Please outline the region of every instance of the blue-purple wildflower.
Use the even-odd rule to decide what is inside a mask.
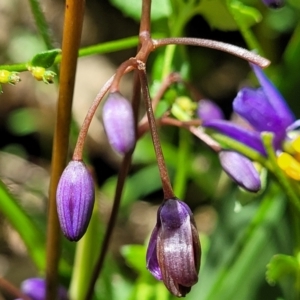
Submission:
[[[283,143],[288,137],[288,133],[294,129],[299,123],[295,119],[293,114],[280,93],[258,66],[252,65],[252,67],[261,85],[261,87],[257,89],[247,88],[240,90],[233,102],[233,108],[236,113],[241,116],[251,124],[253,131],[241,127],[229,121],[221,120],[211,120],[203,122],[203,126],[209,128],[216,130],[252,148],[263,155],[266,155],[263,143],[261,137],[261,132],[267,131],[274,134],[274,146],[275,150],[281,150]]]
[[[219,152],[219,159],[222,167],[229,177],[233,179],[238,185],[247,190],[252,192],[256,192],[260,190],[261,186],[260,176],[252,162],[246,157],[241,154],[234,151],[228,151],[223,150]],[[199,118],[204,122],[208,122],[212,120],[216,122],[218,120],[223,120],[224,118],[223,114],[220,108],[213,102],[209,100],[201,100],[199,103],[197,113]]]
[[[177,199],[170,199],[165,201],[160,207],[157,214],[157,222],[150,239],[146,257],[147,267],[154,277],[159,280],[162,280],[170,292],[177,297],[183,297],[190,291],[192,286],[198,281],[198,274],[200,266],[201,250],[198,232],[196,226],[191,210],[185,203]]]

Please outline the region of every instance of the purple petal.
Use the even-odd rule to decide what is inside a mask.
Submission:
[[[265,75],[261,69],[261,68],[253,64],[251,64],[252,68],[256,75],[267,98],[268,98],[269,102],[276,111],[278,115],[282,120],[282,123],[284,127],[288,127],[290,125],[295,121],[295,117],[294,115],[288,106],[284,98],[273,84]]]
[[[213,101],[205,99],[203,99],[199,101],[198,105],[197,114],[198,118],[202,120],[203,121],[208,121],[216,119],[224,119],[224,115],[222,111],[219,106],[214,103]]]
[[[46,298],[46,283],[45,279],[41,278],[30,278],[22,282],[21,286],[21,290],[22,292],[33,300],[45,300]],[[67,290],[63,287],[61,285],[58,289],[58,300],[68,300]]]
[[[133,148],[135,143],[135,129],[133,112],[132,107],[128,100],[119,93],[115,92],[110,94],[107,99],[103,107],[103,122],[104,126],[108,139],[109,143],[111,144],[112,148],[121,154],[125,154]]]
[[[91,216],[94,203],[94,183],[91,175],[82,161],[71,161],[65,169],[58,184],[56,198],[58,215],[61,228],[65,236],[71,241],[78,241],[83,236],[87,229]]]
[[[223,168],[226,173],[236,182],[242,187],[251,192],[256,192],[260,190],[261,186],[260,176],[254,166],[252,161],[251,161],[246,157],[236,152],[232,151],[221,151],[219,154],[220,161]]]
[[[261,132],[264,131],[273,132],[275,135],[275,143],[280,149],[280,145],[286,134],[286,127],[283,120],[279,116],[277,111],[273,107],[270,103],[264,92],[264,90],[260,89],[255,89],[245,88],[240,90],[233,102],[233,107],[234,111],[248,121],[256,130]]]
[[[154,228],[150,238],[147,250],[146,258],[147,268],[151,273],[157,280],[162,280],[162,277],[161,270],[158,263],[157,254],[157,242],[158,228],[156,225],[155,228]]]
[[[244,144],[260,153],[265,156],[266,154],[261,138],[259,133],[255,131],[250,131],[236,125],[228,121],[220,120],[213,120],[215,121],[205,122],[202,127],[210,128],[220,132],[221,133]]]

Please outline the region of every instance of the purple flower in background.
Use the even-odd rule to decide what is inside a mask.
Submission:
[[[235,112],[246,120],[247,120],[254,130],[250,131],[228,121],[220,120],[205,121],[203,124],[204,127],[211,128],[241,142],[257,151],[263,155],[267,155],[266,154],[261,138],[260,133],[264,131],[272,132],[274,135],[274,146],[275,150],[279,150],[282,148],[282,144],[285,140],[288,132],[292,130],[297,126],[299,122],[295,122],[295,118],[282,96],[276,88],[269,80],[258,66],[252,65],[252,67],[261,85],[259,89],[244,88],[240,90],[233,102],[233,108]]]
[[[70,161],[63,173],[58,184],[56,198],[58,215],[62,231],[67,238],[71,241],[78,241],[83,236],[87,229],[92,213],[94,202],[94,184],[92,176],[82,161]]]
[[[45,300],[46,298],[46,283],[45,279],[41,278],[30,278],[24,281],[23,281],[21,285],[21,289],[22,293],[29,297],[33,300]],[[60,300],[69,300],[67,292],[65,288],[61,286],[58,287],[58,292],[57,299]]]
[[[284,6],[285,2],[285,0],[262,0],[262,1],[267,7],[272,8],[280,8]]]
[[[121,154],[125,154],[133,149],[135,142],[135,132],[134,117],[132,107],[128,100],[119,93],[110,93],[103,107],[103,122],[104,126],[109,142],[113,149]]]
[[[233,180],[240,186],[245,189],[251,192],[255,192],[259,191],[261,187],[261,183],[259,174],[255,168],[252,161],[246,157],[234,151],[225,151],[223,150],[219,152],[219,158],[221,165],[223,169],[227,174]],[[204,122],[214,120],[222,120],[224,117],[222,112],[220,108],[213,102],[209,100],[201,100],[199,103],[197,113],[199,118]]]
[[[189,292],[191,288],[198,280],[198,274],[200,266],[201,250],[198,232],[196,226],[192,213],[188,206],[183,202],[177,199],[170,199],[165,201],[158,210],[157,217],[157,223],[151,235],[147,251],[147,267],[154,277],[159,280],[162,280],[170,292],[177,297],[185,296]]]

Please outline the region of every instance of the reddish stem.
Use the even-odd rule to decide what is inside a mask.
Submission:
[[[207,39],[193,38],[184,37],[180,38],[175,37],[173,38],[168,38],[153,40],[154,50],[159,47],[160,47],[172,44],[181,45],[187,45],[204,47],[213,49],[218,50],[229,53],[236,56],[253,63],[263,68],[264,68],[270,65],[270,61],[267,59],[262,57],[255,53],[239,47],[229,44],[212,40]]]

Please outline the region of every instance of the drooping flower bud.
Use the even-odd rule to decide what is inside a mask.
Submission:
[[[110,144],[112,148],[121,154],[125,154],[133,148],[135,143],[135,132],[134,119],[132,107],[128,100],[119,93],[115,92],[109,95],[103,107],[103,122],[106,133]]]
[[[170,292],[177,297],[184,297],[190,291],[192,286],[198,281],[198,274],[200,266],[201,250],[198,232],[196,226],[192,213],[188,206],[183,202],[175,198],[167,200],[160,206],[157,215],[157,223],[152,233],[148,246],[146,260],[148,269],[157,280],[162,280]]]
[[[267,7],[274,8],[280,8],[284,6],[285,2],[285,0],[262,0],[262,1]]]
[[[41,278],[30,278],[24,281],[23,281],[21,285],[21,289],[22,293],[29,297],[33,300],[45,300],[46,298],[46,283],[45,279]],[[57,299],[60,300],[69,300],[67,292],[65,288],[61,286],[58,287],[57,295]]]
[[[93,179],[86,166],[82,161],[70,161],[63,173],[58,184],[56,198],[58,215],[62,231],[67,238],[71,241],[78,241],[85,233],[89,223],[91,216],[94,203],[94,186]]]
[[[219,106],[214,103],[213,101],[207,99],[203,99],[199,101],[198,105],[197,114],[200,119],[204,121],[216,120],[221,119],[219,120],[224,119],[224,115],[222,111]]]
[[[239,185],[245,189],[251,192],[255,192],[259,191],[261,187],[261,183],[259,174],[255,168],[252,162],[246,157],[234,151],[221,151],[219,154],[219,158],[224,171]]]

